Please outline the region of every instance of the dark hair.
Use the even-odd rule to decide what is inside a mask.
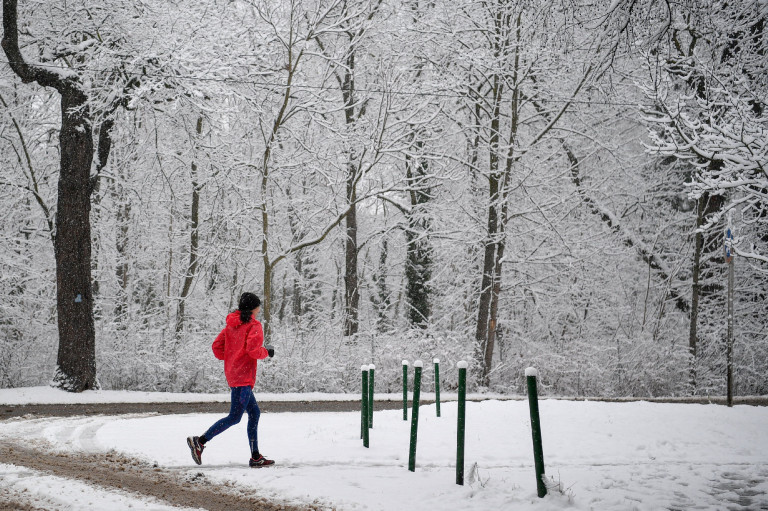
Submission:
[[[240,318],[242,323],[248,323],[252,317],[252,311],[261,305],[261,300],[254,294],[249,292],[245,292],[240,296],[238,309],[240,312]]]

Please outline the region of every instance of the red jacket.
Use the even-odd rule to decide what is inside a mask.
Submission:
[[[212,345],[212,349],[216,358],[224,361],[225,376],[230,387],[254,386],[257,369],[257,360],[268,358],[268,352],[263,346],[263,331],[261,323],[253,318],[247,323],[242,323],[239,311],[229,313],[226,319],[226,326],[215,339]]]

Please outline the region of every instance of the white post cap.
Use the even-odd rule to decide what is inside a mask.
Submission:
[[[457,367],[460,369],[465,369],[468,367],[468,363],[467,362],[462,360],[457,363]]]
[[[410,365],[409,364],[408,360],[403,360],[402,363],[402,365],[406,366]]]
[[[414,363],[414,367],[419,367],[419,368],[423,367],[423,362],[420,360],[416,360]]]
[[[439,358],[434,358],[433,361],[433,363],[438,364],[439,364],[440,360],[439,362]]]
[[[368,369],[368,365],[365,365],[365,364],[361,366],[361,370],[362,372],[366,372]]]
[[[535,368],[531,367],[529,367],[525,369],[525,376],[527,377],[531,376],[536,377],[538,377],[538,372]]]
[[[369,367],[371,370],[375,370],[375,364],[370,364]]]

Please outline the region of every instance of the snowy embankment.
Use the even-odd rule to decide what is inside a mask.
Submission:
[[[400,510],[433,509],[465,511],[496,509],[545,510],[567,509],[623,510],[690,509],[768,509],[768,408],[741,405],[730,408],[714,405],[541,400],[540,409],[546,473],[562,490],[552,489],[545,499],[537,499],[528,404],[520,400],[493,400],[467,403],[466,485],[455,485],[456,425],[457,403],[443,403],[439,419],[432,404],[421,408],[415,473],[407,471],[410,424],[398,410],[376,411],[368,450],[361,445],[359,413],[264,413],[260,421],[259,441],[262,452],[275,459],[279,465],[267,469],[249,470],[245,420],[212,441],[203,453],[203,466],[193,465],[184,437],[201,433],[220,415],[208,414],[161,416],[109,416],[7,420],[0,426],[0,440],[51,442],[55,450],[97,452],[114,450],[191,476],[200,474],[213,483],[253,489],[254,494],[298,504],[320,501],[338,509]],[[18,488],[20,477],[10,477],[8,467],[0,471],[0,490]],[[34,389],[0,390],[0,402],[9,402],[11,393],[19,396]],[[79,394],[80,399],[109,399],[116,397],[107,392]],[[154,399],[180,401],[190,395],[154,395]],[[74,496],[73,508],[86,509]]]

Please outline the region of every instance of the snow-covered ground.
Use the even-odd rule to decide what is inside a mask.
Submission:
[[[258,436],[262,452],[278,461],[276,467],[249,470],[245,420],[213,440],[203,454],[203,466],[194,465],[185,442],[186,435],[200,434],[221,415],[199,414],[164,416],[106,416],[10,419],[0,424],[0,440],[47,440],[63,451],[105,452],[113,450],[178,470],[204,474],[209,481],[253,488],[254,494],[300,504],[320,501],[340,510],[477,510],[506,509],[533,510],[586,509],[603,510],[714,509],[768,510],[768,408],[739,405],[732,408],[714,405],[541,400],[540,405],[542,433],[547,476],[560,486],[543,499],[537,499],[528,406],[525,400],[492,400],[467,404],[466,485],[455,485],[456,427],[456,402],[442,403],[442,417],[437,418],[434,405],[421,407],[416,472],[407,471],[410,421],[403,421],[402,411],[376,411],[369,449],[362,446],[359,413],[263,413]],[[0,464],[0,495],[31,491],[71,503],[71,509],[91,509],[80,500],[105,503],[109,509],[169,509],[149,499],[138,506],[135,496],[107,492],[60,491],[56,478],[31,478],[27,469]],[[0,390],[0,404],[63,402],[56,399],[111,401],[119,399],[135,402],[127,393],[98,392],[75,395],[44,388]],[[190,395],[146,394],[146,401],[184,401]],[[280,396],[257,394],[258,400],[275,400]],[[307,395],[291,395],[281,399],[309,400]]]

